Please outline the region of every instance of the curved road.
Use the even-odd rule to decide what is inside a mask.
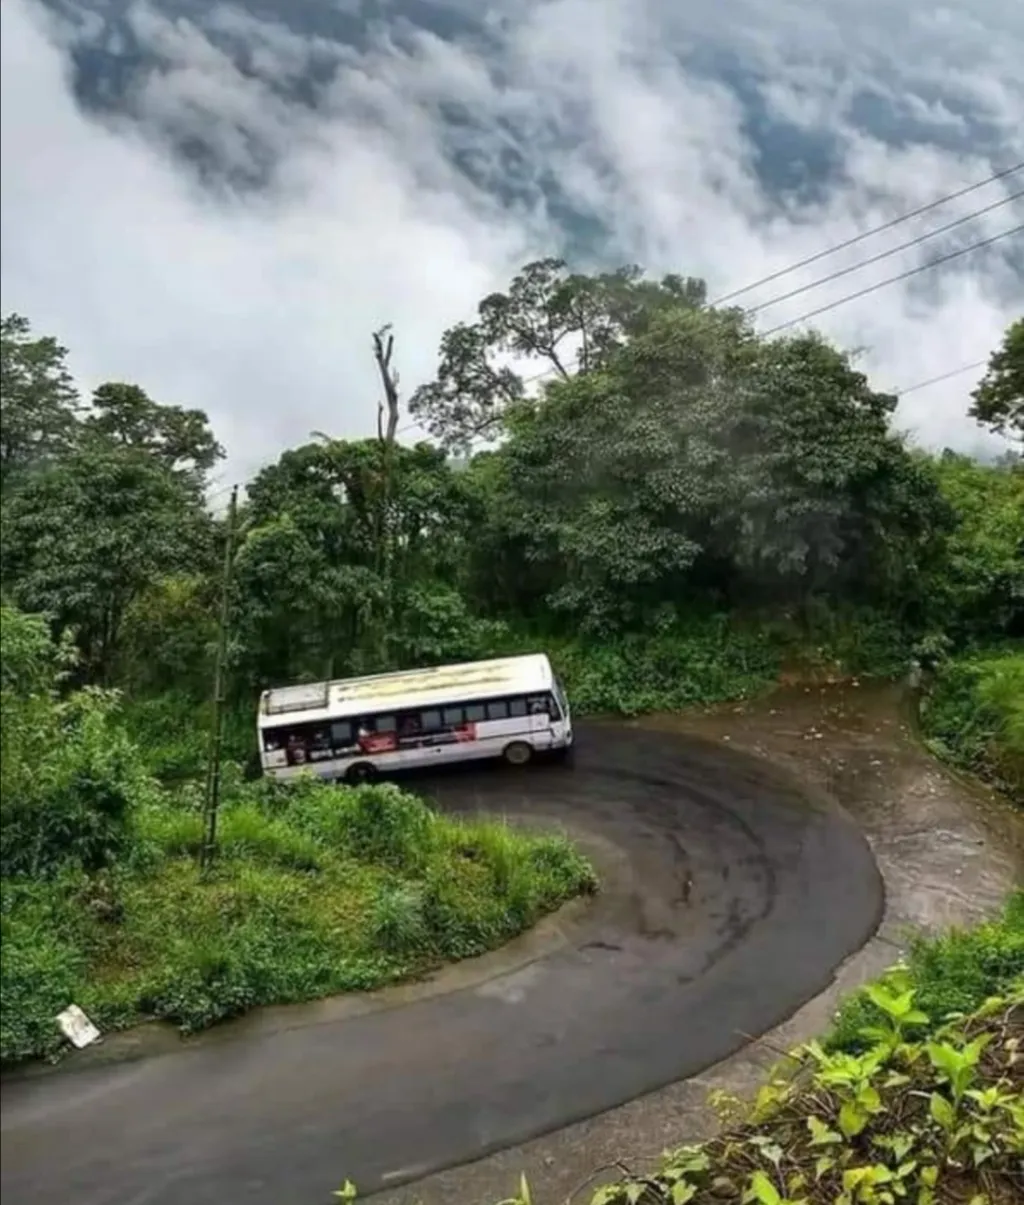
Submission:
[[[282,1030],[259,1040],[247,1036],[133,1062],[5,1082],[0,1166],[5,1205],[274,1205],[327,1202],[346,1176],[366,1194],[528,1139],[698,1072],[774,1025],[827,985],[836,966],[867,940],[879,922],[883,903],[882,882],[866,842],[844,812],[809,796],[766,764],[692,739],[598,724],[581,726],[574,767],[531,767],[525,773],[483,768],[416,783],[443,807],[553,817],[619,852],[615,886],[596,901],[565,947],[500,979],[339,1021]]]

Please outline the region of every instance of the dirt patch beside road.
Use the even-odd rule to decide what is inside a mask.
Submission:
[[[828,1027],[840,997],[877,975],[900,956],[909,929],[927,932],[976,921],[998,909],[1010,889],[1024,881],[1024,817],[1001,799],[942,768],[920,744],[904,692],[897,687],[846,685],[789,689],[753,703],[725,706],[700,715],[645,718],[637,726],[699,735],[766,758],[838,799],[866,832],[886,883],[886,916],[875,938],[843,965],[832,986],[768,1036],[697,1077],[649,1095],[589,1121],[407,1187],[373,1196],[377,1205],[489,1205],[515,1190],[520,1171],[529,1178],[537,1205],[559,1205],[600,1166],[620,1159],[640,1167],[665,1148],[710,1135],[715,1121],[706,1106],[707,1091],[718,1088],[741,1093],[753,1088],[776,1057],[772,1048],[792,1048]]]

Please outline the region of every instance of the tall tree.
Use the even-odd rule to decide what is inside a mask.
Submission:
[[[435,606],[427,597],[434,582],[455,580],[463,547],[468,501],[464,487],[440,450],[426,445],[390,447],[379,439],[348,441],[324,439],[284,453],[278,462],[262,470],[249,488],[248,533],[239,552],[237,587],[241,623],[247,632],[247,676],[256,681],[280,680],[383,665],[403,644],[403,632],[421,606]],[[387,561],[381,559],[381,542],[385,535],[390,549]],[[380,638],[380,625],[389,624],[387,648]],[[384,494],[385,473],[391,473],[390,493]]]
[[[934,466],[943,494],[955,514],[956,524],[947,539],[944,557],[929,576],[927,587],[932,601],[935,627],[948,629],[956,637],[982,637],[994,631],[1024,636],[1024,475],[1019,460],[991,466],[947,450]]]
[[[84,424],[85,432],[117,446],[143,451],[168,470],[190,473],[202,478],[225,453],[215,438],[204,411],[156,403],[138,385],[114,382],[99,385],[92,396],[92,409]]]
[[[996,432],[1004,433],[1024,442],[1024,317],[1020,317],[1007,328],[1001,345],[990,357],[986,373],[972,394],[973,402],[970,412],[979,422]]]
[[[628,337],[639,333],[655,314],[667,308],[692,308],[705,303],[704,282],[672,275],[659,282],[646,281],[636,266],[596,276],[569,273],[563,260],[547,259],[527,264],[512,281],[507,293],[493,293],[479,304],[477,323],[460,323],[446,331],[441,340],[439,372],[435,380],[419,388],[410,399],[410,409],[445,446],[465,451],[475,441],[500,435],[507,410],[524,397],[526,381],[503,361],[508,355],[535,364],[537,373],[562,380],[596,369]]]
[[[504,510],[511,528],[560,579],[549,601],[588,626],[611,630],[648,621],[686,599],[727,604],[804,607],[815,597],[883,590],[876,571],[885,560],[884,589],[913,575],[917,557],[942,528],[942,510],[934,481],[922,474],[887,425],[895,398],[875,393],[842,355],[816,337],[761,341],[736,311],[665,309],[596,370],[550,386],[542,400],[517,408],[499,458],[506,465]],[[900,556],[883,557],[891,543]]]
[[[25,471],[45,464],[68,451],[73,444],[78,430],[80,405],[78,395],[67,367],[67,350],[51,337],[33,337],[29,321],[18,314],[10,314],[0,321],[0,485],[5,491]]]
[[[117,662],[125,618],[134,601],[158,578],[202,566],[209,554],[211,522],[190,482],[173,474],[155,458],[137,449],[113,447],[90,441],[44,471],[33,475],[3,507],[0,556],[5,587],[19,607],[50,614],[57,632],[72,631],[81,652],[83,673],[90,681],[109,683]]]

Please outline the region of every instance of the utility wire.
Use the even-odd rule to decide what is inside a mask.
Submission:
[[[963,374],[984,367],[988,362],[986,358],[964,364],[935,376],[922,380],[892,391],[896,396],[901,398],[907,394],[926,388]],[[404,425],[397,430],[396,436],[420,425],[416,420]],[[233,486],[227,485],[207,495],[208,499],[213,498],[230,490]]]
[[[714,299],[709,305],[716,306],[782,277],[856,244],[878,233],[885,231],[979,189],[989,184],[1024,169],[1024,160],[952,193],[944,195],[931,202],[896,217],[880,225],[871,228],[740,288]]]
[[[908,394],[955,377],[972,370],[980,369],[987,364],[988,360],[978,360],[955,368],[938,375],[912,384],[901,389],[893,391],[899,398]]]
[[[1024,196],[1024,190],[1020,190],[978,210],[974,211],[898,245],[783,294],[747,309],[746,313],[751,316],[775,305],[878,262],[918,245],[1012,202]]]
[[[979,369],[987,365],[987,359],[983,359],[964,364],[935,376],[922,380],[892,391],[896,396],[901,398],[906,395],[958,376],[970,371]],[[396,434],[400,434],[419,425],[416,421],[401,426]]]
[[[807,313],[780,324],[759,334],[766,338],[778,332],[822,314],[848,302],[870,294],[880,289],[903,280],[1006,238],[1024,231],[1024,223],[1015,227],[946,254],[836,300]]]
[[[984,186],[1020,171],[1024,166],[1023,161],[881,224],[709,302],[709,306],[716,306],[822,259],[979,189]],[[825,276],[798,288],[747,309],[745,313],[754,314],[909,249],[1024,196],[1023,189],[988,205],[869,258]],[[1020,226],[933,260],[925,264],[861,290],[763,333],[767,336],[892,284],[1020,231],[1024,226]],[[522,379],[522,384],[527,385],[554,375],[558,370],[550,367]],[[416,420],[402,425],[396,432],[396,437],[420,425]],[[210,500],[226,492],[232,487],[226,486],[207,495]],[[911,388],[923,388],[924,382]]]
[[[1024,196],[1024,189],[1010,195],[895,247],[818,279],[796,289],[749,308],[745,312],[751,315],[880,261],[946,232]],[[779,271],[757,282],[709,303],[712,307],[722,302],[859,242],[872,234],[880,232],[956,198],[967,194],[986,184],[1024,168],[1021,162],[994,175],[866,232]],[[825,309],[831,309],[847,300],[853,300],[890,283],[896,283],[910,275],[941,263],[1018,231],[1020,227],[934,260],[834,303]],[[522,384],[527,385],[554,375],[558,369],[548,367],[522,379]],[[396,434],[401,434],[418,425],[414,422],[403,425]],[[804,317],[816,316],[824,308]],[[771,334],[783,326],[764,333]]]

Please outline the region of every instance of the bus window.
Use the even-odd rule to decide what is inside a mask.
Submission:
[[[514,698],[509,701],[509,714],[513,717],[525,717],[527,714],[527,701],[523,698]]]
[[[421,719],[423,731],[431,733],[440,731],[442,727],[441,716],[440,710],[434,709],[422,711]]]
[[[509,714],[508,702],[501,700],[495,700],[487,703],[487,719],[491,721],[507,719]]]
[[[263,730],[263,743],[265,752],[274,752],[284,748],[286,741],[286,735],[283,729],[279,728],[272,728]]]
[[[485,721],[486,717],[486,708],[484,704],[469,704],[464,709],[466,723],[480,723]]]
[[[396,720],[394,715],[379,715],[370,720],[370,728],[380,734],[393,733],[396,731]]]
[[[320,726],[307,730],[307,751],[311,760],[324,760],[332,756],[330,729],[325,726]]]
[[[355,742],[352,723],[348,721],[336,721],[331,726],[331,740],[335,749],[343,749],[352,746]]]
[[[528,700],[529,711],[531,715],[540,715],[542,714],[558,718],[551,695],[542,695],[530,696]]]
[[[460,707],[452,707],[443,709],[442,716],[443,726],[446,728],[454,728],[459,727],[464,723],[463,714],[463,709]]]
[[[287,760],[289,765],[301,765],[306,763],[308,759],[308,752],[306,744],[300,731],[292,730],[289,735],[286,744]]]

